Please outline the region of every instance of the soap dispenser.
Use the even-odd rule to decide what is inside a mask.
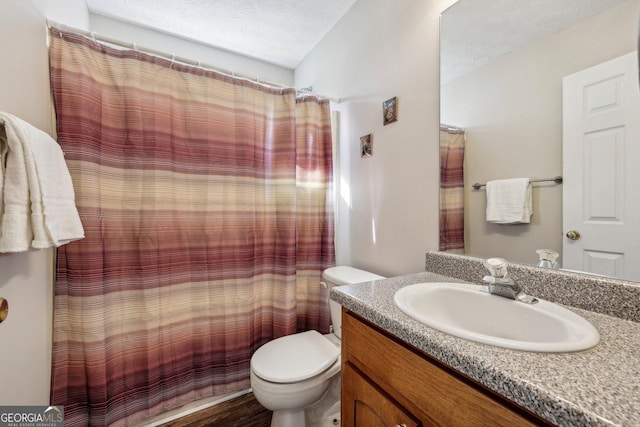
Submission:
[[[556,260],[559,255],[556,251],[549,249],[539,249],[535,252],[539,255],[539,261],[537,267],[547,268],[554,269],[558,269],[559,265]]]

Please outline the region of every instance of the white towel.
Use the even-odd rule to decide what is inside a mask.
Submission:
[[[84,232],[75,203],[75,195],[70,175],[60,146],[49,135],[26,122],[8,113],[0,112],[0,149],[2,176],[0,180],[0,252],[19,252],[34,248],[44,248],[61,245],[84,237]]]
[[[529,223],[532,213],[532,192],[529,178],[516,178],[500,180],[488,181],[486,185],[487,206],[486,213],[486,220],[493,223],[506,224]]]

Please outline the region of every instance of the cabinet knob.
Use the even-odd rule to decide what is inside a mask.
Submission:
[[[408,426],[404,423],[400,424],[396,424],[395,427],[406,427]]]

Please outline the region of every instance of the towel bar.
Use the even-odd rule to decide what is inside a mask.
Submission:
[[[556,184],[560,184],[564,181],[562,176],[557,176],[553,178],[541,179],[533,179],[529,181],[532,182],[543,182],[552,181],[556,183]],[[475,183],[471,186],[476,190],[478,190],[482,187],[487,185],[485,184]]]

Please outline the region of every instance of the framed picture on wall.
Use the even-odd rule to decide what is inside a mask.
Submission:
[[[398,105],[397,96],[383,102],[383,124],[386,125],[397,121],[398,117]]]
[[[367,157],[369,157],[373,155],[373,147],[372,134],[367,134],[369,135],[363,136],[360,139],[360,150],[361,156],[362,158]]]

